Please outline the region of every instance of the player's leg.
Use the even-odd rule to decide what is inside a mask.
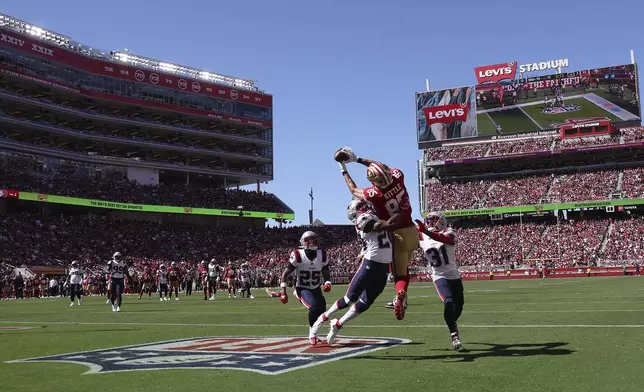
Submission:
[[[454,300],[452,286],[447,279],[437,279],[434,283],[437,292],[444,305],[444,319],[450,333],[453,349],[460,351],[462,347],[459,337],[457,325],[457,306]]]
[[[332,344],[338,331],[350,321],[368,310],[385,288],[387,283],[387,278],[389,271],[389,264],[373,262],[370,266],[365,277],[365,287],[360,296],[359,300],[339,319],[331,320],[330,331],[327,337],[327,343]]]
[[[324,312],[318,317],[312,329],[314,333],[318,332],[320,327],[336,312],[346,308],[357,302],[366,287],[368,275],[373,262],[364,258],[357,271],[350,282],[345,294],[343,297],[337,300]]]
[[[169,285],[169,298],[171,301],[172,297],[172,296],[174,288],[175,283],[174,282],[170,282]]]
[[[464,291],[463,284],[461,279],[457,279],[453,280],[448,281],[451,287],[452,295],[455,306],[455,316],[457,322],[462,313],[464,305]]]
[[[179,297],[178,293],[179,289],[179,285],[178,282],[174,284],[175,296],[175,300],[178,301],[179,301]]]
[[[116,297],[117,304],[116,302],[117,308],[117,312],[120,311],[120,307],[122,303],[122,296],[125,289],[125,284],[124,279],[118,279],[116,283],[116,291],[117,299]]]
[[[393,251],[393,255],[394,259],[392,265],[392,270],[394,277],[396,295],[392,303],[395,317],[399,320],[404,319],[407,303],[407,293],[409,282],[409,277],[408,266],[410,258],[410,248],[416,249],[418,242],[418,235],[414,227],[400,228],[394,232]]]
[[[312,290],[304,288],[296,288],[295,292],[296,296],[303,306],[308,309],[309,340],[311,344],[315,345],[318,341],[317,337],[313,328],[316,321],[324,311],[326,306],[326,301],[319,287]]]
[[[237,288],[236,286],[237,282],[235,278],[234,278],[232,279],[231,280],[231,284],[232,288],[233,298],[236,298],[236,294]]]
[[[74,305],[75,291],[75,284],[71,284],[70,287],[70,298],[71,300],[70,307]]]

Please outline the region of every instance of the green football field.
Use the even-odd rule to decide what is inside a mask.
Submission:
[[[581,109],[577,111],[558,114],[548,114],[542,113],[542,104],[530,106],[526,106],[521,109],[526,113],[536,121],[544,128],[549,128],[553,124],[562,122],[570,118],[604,117],[609,118],[614,121],[619,121],[619,118],[607,111],[601,108],[595,104],[583,98],[578,98],[574,99],[565,99],[565,105],[576,105],[581,107]]]
[[[91,362],[93,353],[71,354],[104,348],[104,362],[118,364],[125,359],[118,347],[191,338],[230,336],[305,336],[306,311],[292,299],[286,306],[258,291],[255,300],[219,298],[215,301],[203,301],[199,295],[173,302],[162,302],[126,296],[121,313],[112,313],[104,298],[90,297],[79,307],[68,307],[67,299],[44,299],[0,302],[0,391],[147,391],[292,391],[299,390],[332,391],[588,391],[616,392],[641,391],[644,384],[642,334],[644,330],[644,277],[599,278],[487,281],[465,282],[466,305],[460,324],[461,337],[467,351],[458,353],[451,350],[447,331],[443,324],[442,307],[431,284],[417,284],[410,288],[410,305],[404,322],[395,320],[391,311],[380,306],[394,294],[391,285],[373,308],[340,331],[347,336],[410,339],[409,343],[275,375],[269,375],[246,371],[209,368],[210,364],[225,363],[212,356],[228,357],[216,352],[178,352],[176,357],[155,357],[155,352],[139,351],[140,359],[129,360],[129,367],[144,363],[154,367],[201,361],[203,369],[144,370],[121,372],[85,374],[91,368],[77,363],[48,362],[6,363],[15,360],[44,356],[67,354],[79,362]],[[308,360],[305,353],[277,360],[246,352],[239,354],[261,366],[287,366],[288,361]],[[345,293],[342,286],[326,294],[329,303]],[[32,327],[24,330],[7,330],[8,327]]]
[[[593,103],[583,98],[575,98],[571,99],[565,99],[565,105],[578,105],[581,109],[576,111],[557,114],[548,114],[542,113],[543,105],[541,101],[533,105],[519,107],[509,107],[504,110],[477,114],[478,128],[479,135],[496,135],[496,128],[495,124],[501,125],[505,134],[519,133],[529,131],[552,128],[552,124],[564,122],[567,119],[601,117],[607,117],[614,121],[621,121],[617,117]]]

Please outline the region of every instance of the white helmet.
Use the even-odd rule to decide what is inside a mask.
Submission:
[[[115,252],[113,255],[113,259],[118,261],[122,259],[122,254],[119,252]]]
[[[172,267],[176,266],[176,262],[172,261],[171,264],[171,266],[174,266]]]
[[[447,228],[448,224],[447,220],[442,212],[438,211],[434,211],[429,213],[425,218],[425,225],[429,228],[441,232]]]
[[[355,225],[357,225],[359,215],[365,214],[376,215],[375,210],[372,204],[367,201],[354,197],[350,202],[347,208],[347,216],[350,221]]]
[[[71,267],[76,267],[80,264],[79,263],[78,261],[72,261],[71,265],[73,266]]]
[[[300,243],[303,248],[306,249],[315,250],[319,247],[320,241],[320,237],[315,232],[311,231],[307,231],[302,234],[302,235],[300,239]]]

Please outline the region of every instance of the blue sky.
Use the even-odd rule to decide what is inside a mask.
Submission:
[[[327,223],[347,223],[345,212],[350,195],[332,157],[335,150],[345,145],[352,147],[359,155],[379,160],[404,170],[414,209],[418,213],[416,162],[422,157],[416,146],[414,93],[425,89],[425,78],[430,78],[432,90],[475,83],[473,66],[513,61],[522,63],[563,58],[570,58],[570,70],[629,63],[629,49],[635,49],[637,59],[644,59],[644,4],[639,0],[602,2],[552,1],[526,2],[506,1],[404,1],[356,0],[314,2],[241,0],[231,1],[139,1],[112,0],[104,2],[31,0],[2,3],[2,12],[67,35],[80,42],[103,50],[128,49],[137,54],[259,81],[259,86],[274,95],[275,180],[266,187],[296,210],[298,225],[308,222],[309,190],[313,185],[315,194],[315,216]],[[364,167],[355,165],[349,169],[360,186],[368,186]]]

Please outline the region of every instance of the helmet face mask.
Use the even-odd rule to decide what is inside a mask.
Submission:
[[[372,204],[364,200],[354,197],[349,204],[347,208],[347,217],[354,225],[357,224],[358,217],[362,214],[369,213],[375,215],[375,210]]]
[[[433,229],[440,232],[444,230],[448,225],[447,221],[444,215],[440,212],[431,212],[426,216],[425,220],[425,224],[428,228]]]
[[[370,164],[367,170],[367,179],[375,186],[380,189],[384,189],[391,185],[393,181],[391,174],[388,169],[384,167],[379,163],[375,162]]]
[[[315,232],[311,231],[307,231],[301,236],[300,240],[300,244],[304,249],[317,250],[320,244],[320,238]]]

